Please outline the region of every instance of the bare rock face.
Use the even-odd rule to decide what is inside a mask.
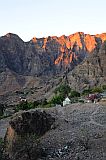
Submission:
[[[2,66],[5,70],[7,68],[15,72],[22,73],[22,62],[23,64],[22,57],[24,56],[25,50],[24,42],[16,35],[14,34],[10,34],[10,33],[6,35],[5,36],[0,38],[0,51]]]
[[[82,90],[86,88],[93,87],[98,85],[102,85],[106,83],[106,42],[104,42],[101,46],[97,46],[90,56],[89,56],[79,65],[71,72],[73,73],[69,73],[69,75],[68,76],[70,85],[76,87],[76,89]]]
[[[54,118],[52,118],[50,114],[48,114],[44,111],[42,112],[38,110],[30,112],[24,112],[19,116],[17,116],[10,121],[10,124],[13,129],[14,129],[18,136],[19,135],[24,135],[29,133],[30,135],[30,133],[34,133],[38,136],[41,136],[42,135],[50,129],[52,124],[53,124],[54,120]]]
[[[41,38],[39,39],[34,37],[31,41],[25,43],[17,35],[10,33],[0,38],[0,65],[0,69],[5,70],[5,68],[8,68],[14,72],[25,75],[33,75],[46,74],[50,72],[51,70],[52,74],[57,71],[63,70],[67,68],[71,69],[85,58],[86,54],[92,52],[95,48],[98,43],[103,43],[106,39],[106,34],[97,35],[93,36],[91,35],[87,35],[82,32],[79,32],[69,36],[64,36],[58,37],[54,36],[54,37]]]
[[[42,136],[48,131],[52,128],[51,127],[55,120],[52,116],[44,111],[36,110],[32,110],[34,111],[30,111],[24,112],[15,116],[10,122],[10,124],[7,131],[5,139],[5,148],[6,154],[8,154],[10,158],[11,159],[15,159],[20,160],[24,159],[28,160],[28,154],[27,156],[23,158],[23,149],[24,151],[24,156],[26,155],[29,149],[32,150],[34,146],[35,151],[33,151],[34,157],[35,159],[37,155],[40,154],[40,150],[38,149],[36,152],[37,142],[36,144],[36,139]],[[27,151],[25,150],[28,149]]]
[[[30,40],[29,42],[25,42],[15,34],[9,33],[6,35],[2,37],[0,37],[0,95],[2,95],[8,92],[10,92],[22,89],[26,86],[27,82],[27,78],[26,77],[30,76],[30,79],[34,77],[38,77],[45,76],[50,77],[56,76],[60,74],[63,74],[66,70],[71,71],[85,59],[85,58],[94,53],[96,48],[100,48],[103,43],[106,39],[106,34],[94,35],[85,34],[82,32],[77,32],[77,33],[67,36],[64,35],[60,37],[56,37],[56,36],[44,38],[39,38],[39,39],[35,37]],[[104,64],[103,60],[101,65],[105,65]]]

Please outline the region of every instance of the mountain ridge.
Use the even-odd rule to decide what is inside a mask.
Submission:
[[[1,37],[1,39],[4,39],[4,44],[6,40],[7,40],[9,44],[9,40],[13,42],[11,42],[12,44],[15,40],[16,45],[22,46],[24,51],[19,51],[22,52],[28,52],[24,50],[27,49],[25,50],[32,49],[34,50],[30,52],[36,53],[34,52],[36,52],[41,54],[47,52],[45,53],[53,54],[48,57],[48,58],[52,59],[51,63],[58,65],[67,66],[74,60],[76,60],[76,64],[79,57],[79,59],[81,58],[83,59],[85,55],[84,56],[84,52],[88,53],[92,52],[98,43],[103,43],[106,39],[106,33],[94,35],[85,34],[82,32],[75,32],[77,33],[67,36],[64,35],[60,37],[53,36],[53,37],[48,36],[47,38],[35,38],[37,37],[31,38],[33,39],[28,42],[25,42],[18,36],[14,34],[10,33],[6,34],[6,35]],[[18,44],[17,42],[18,40]],[[12,49],[12,46],[11,47]],[[26,47],[27,46],[29,47]]]
[[[67,36],[64,35],[60,37],[53,36],[53,37],[48,36],[47,38],[37,38],[35,37],[30,40],[31,41],[25,42],[17,35],[10,33],[9,33],[4,36],[0,37],[0,91],[0,95],[2,95],[8,92],[11,92],[19,90],[26,87],[36,87],[36,82],[38,86],[38,89],[41,84],[39,83],[42,83],[44,87],[46,82],[47,85],[47,79],[55,79],[53,78],[60,75],[63,76],[65,72],[71,72],[77,65],[81,64],[84,60],[86,58],[94,54],[95,50],[98,52],[97,50],[99,50],[106,39],[106,33],[99,34],[93,35],[85,34],[82,32],[77,32],[77,33]],[[55,85],[53,81],[51,85],[51,86]],[[50,85],[47,87],[45,88],[50,88]]]
[[[40,37],[38,37],[34,36],[30,39],[26,41],[22,39],[24,38],[22,38],[17,34],[12,32],[8,32],[5,34],[0,36],[0,37],[4,37],[5,36],[10,37],[10,35],[13,35],[19,37],[22,41],[26,43],[34,39],[36,40],[37,39],[47,39],[49,37],[54,38],[58,37],[56,38],[66,37],[70,37],[77,34],[81,34],[88,35],[92,36],[99,37],[104,40],[105,40],[105,38],[106,32],[99,33],[95,34],[86,33],[81,31],[77,31],[79,32],[72,33],[68,35],[63,34],[59,36],[53,35],[44,36]]]

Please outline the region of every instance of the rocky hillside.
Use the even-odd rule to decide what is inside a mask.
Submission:
[[[94,35],[96,36],[92,35],[84,34],[83,32],[79,32],[68,36],[64,36],[64,35],[60,37],[53,36],[55,37],[39,38],[39,39],[35,37],[31,40],[28,42],[24,42],[21,38],[14,34],[10,33],[9,33],[2,37],[0,37],[0,95],[2,95],[8,92],[20,90],[27,87],[32,88],[38,87],[43,85],[43,88],[46,83],[47,83],[47,79],[51,77],[55,78],[57,76],[61,74],[62,76],[65,71],[71,72],[70,71],[74,69],[76,65],[80,64],[86,57],[93,55],[93,57],[99,68],[100,72],[101,72],[99,76],[104,72],[102,68],[103,68],[104,64],[103,59],[101,65],[98,59],[98,63],[95,58],[95,53],[98,48],[99,51],[103,43],[106,39],[106,34]],[[102,48],[100,52],[100,58],[104,59],[103,55],[102,57]],[[48,91],[51,85],[55,85],[53,81],[47,88]],[[84,66],[86,69],[88,64]],[[96,71],[94,75],[95,77],[96,73]],[[104,56],[106,54],[104,53],[103,53]]]
[[[64,107],[55,107],[47,109],[31,110],[25,112],[20,112],[14,115],[10,121],[7,132],[5,138],[5,151],[4,153],[8,155],[10,159],[9,160],[65,160],[106,160],[106,107],[101,106],[98,104],[94,104],[88,103],[90,104],[72,104],[68,106]],[[0,130],[0,135],[2,135],[2,131],[6,130],[6,125],[2,127],[2,123],[0,120],[1,127],[5,130]],[[2,160],[8,160],[7,157]]]
[[[106,84],[106,42],[105,42],[99,47],[98,45],[94,50],[90,55],[91,56],[86,57],[84,61],[73,70],[73,71],[68,74],[68,78],[69,82],[72,87],[74,86],[77,90],[79,89],[80,91],[86,88],[91,88],[95,86],[100,86],[104,84]]]

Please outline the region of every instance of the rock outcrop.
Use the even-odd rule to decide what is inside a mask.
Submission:
[[[42,136],[48,131],[50,130],[55,120],[50,114],[46,113],[46,111],[37,110],[33,110],[31,111],[23,112],[15,115],[11,121],[6,134],[5,141],[5,151],[8,156],[9,154],[9,158],[13,160],[14,159],[22,160],[23,159],[29,160],[30,159],[28,154],[29,150],[33,150],[33,146],[34,148],[33,154],[35,154],[34,156],[35,160],[37,155],[38,157],[38,153],[39,155],[41,151],[40,150],[36,150],[37,145],[37,141],[36,140]],[[28,146],[30,148],[27,148]],[[24,149],[24,154],[23,152]],[[27,150],[25,149],[29,149]]]

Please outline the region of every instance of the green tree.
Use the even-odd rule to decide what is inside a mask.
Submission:
[[[104,90],[106,90],[106,85],[103,85],[102,88]]]
[[[61,84],[58,88],[55,89],[54,93],[60,95],[65,98],[67,95],[68,97],[69,92],[70,94],[71,89],[69,85],[64,83],[65,84]]]
[[[70,97],[72,98],[76,97],[80,97],[80,93],[74,90],[72,92],[71,90]]]
[[[62,104],[62,103],[64,99],[61,95],[56,95],[51,99],[50,103],[53,104]]]
[[[16,108],[17,112],[19,110],[28,110],[28,102],[27,101],[23,101],[19,103]]]

